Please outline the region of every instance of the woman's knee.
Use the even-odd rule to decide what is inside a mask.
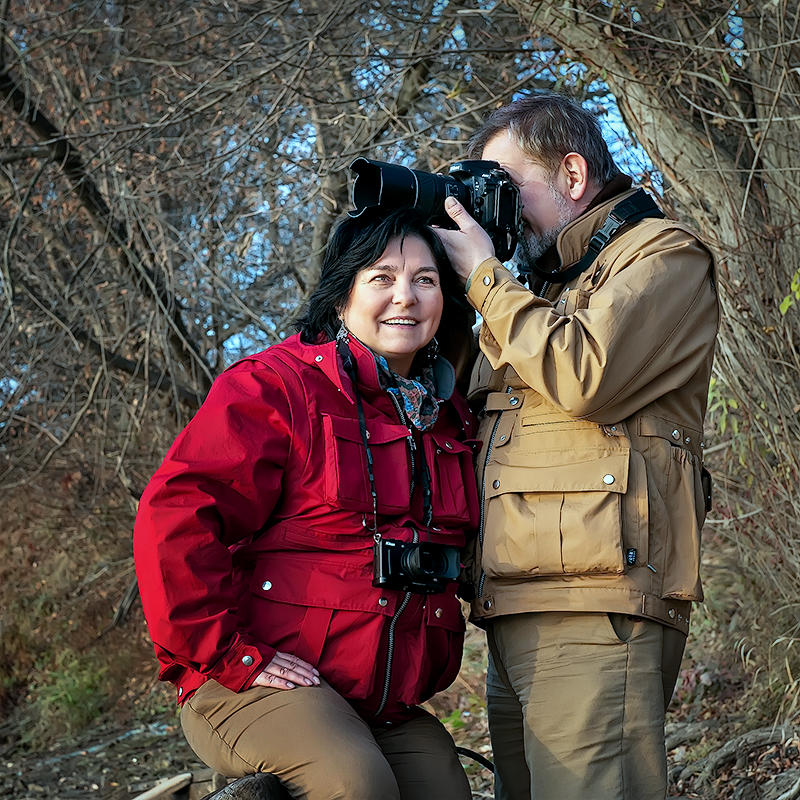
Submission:
[[[380,754],[361,754],[342,759],[325,759],[304,765],[303,772],[283,781],[292,797],[307,800],[388,800],[400,800],[400,794],[397,782],[388,763]]]

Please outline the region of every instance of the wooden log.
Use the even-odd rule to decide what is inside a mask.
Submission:
[[[136,796],[133,800],[156,800],[159,798],[171,798],[175,793],[188,786],[192,783],[193,777],[192,772],[185,772],[168,779],[163,780],[147,791]]]

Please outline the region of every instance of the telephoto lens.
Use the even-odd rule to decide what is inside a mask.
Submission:
[[[349,168],[355,173],[353,188],[353,209],[347,213],[356,218],[368,209],[383,209],[414,208],[424,215],[430,224],[452,229],[457,227],[444,209],[444,200],[453,195],[490,236],[498,259],[505,261],[513,255],[521,230],[521,205],[518,189],[496,161],[469,160],[453,163],[449,175],[430,173],[395,164],[362,158],[354,159]]]

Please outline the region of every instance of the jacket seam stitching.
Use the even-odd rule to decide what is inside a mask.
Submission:
[[[577,417],[577,419],[587,419],[601,413],[611,406],[613,406],[620,396],[624,396],[625,392],[656,358],[672,341],[677,331],[681,328],[685,321],[690,315],[698,303],[702,294],[704,287],[702,284],[697,290],[690,303],[687,307],[684,313],[667,336],[662,341],[661,345],[653,352],[651,356],[631,378],[624,386],[620,388],[616,394],[599,407]]]
[[[623,686],[622,709],[622,718],[620,726],[619,757],[620,771],[620,784],[622,791],[622,796],[627,797],[625,781],[625,761],[624,754],[626,711],[627,692],[630,664],[630,652],[631,648],[630,637],[626,644],[626,653],[625,676]]]

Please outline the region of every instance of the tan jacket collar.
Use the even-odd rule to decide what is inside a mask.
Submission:
[[[586,212],[568,224],[559,234],[556,244],[557,252],[560,259],[561,269],[566,268],[580,259],[586,252],[591,237],[600,229],[615,205],[633,194],[637,190],[631,188],[612,197]]]

